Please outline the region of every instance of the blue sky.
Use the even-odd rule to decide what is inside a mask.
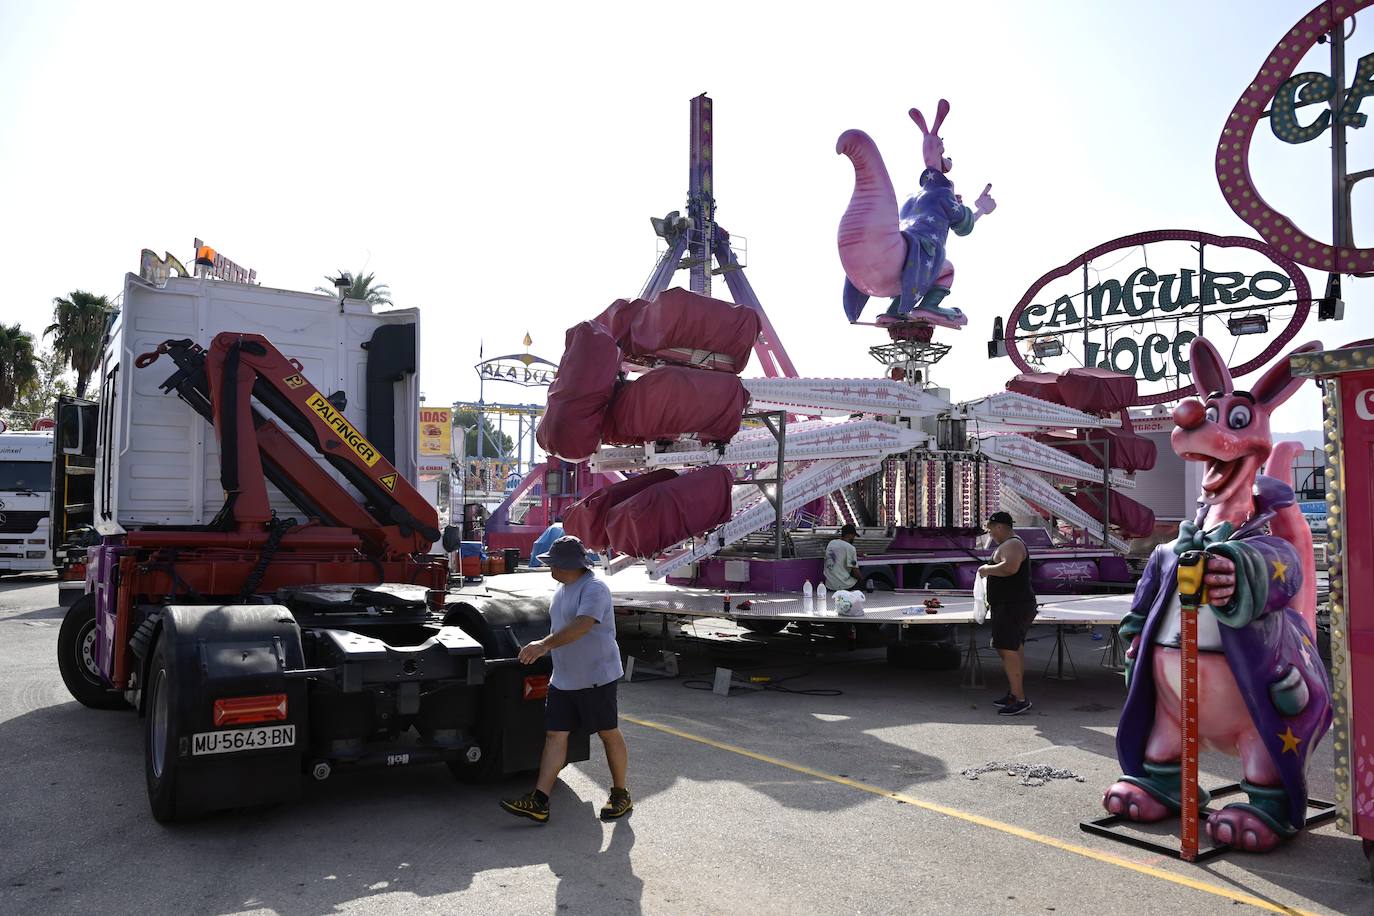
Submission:
[[[870,375],[877,367],[865,353],[878,332],[843,322],[834,230],[852,189],[852,170],[833,148],[844,128],[866,129],[881,147],[900,195],[915,187],[920,137],[905,112],[948,97],[953,109],[943,129],[958,188],[972,198],[989,181],[1000,208],[949,249],[958,274],[950,301],[972,316],[936,378],[964,398],[998,389],[1014,368],[985,358],[987,332],[1040,274],[1105,239],[1168,226],[1253,235],[1224,204],[1210,165],[1222,121],[1277,39],[1311,7],[1290,2],[887,4],[738,4],[695,34],[687,7],[643,4],[411,5],[0,3],[0,244],[12,279],[0,317],[41,331],[53,296],[81,287],[115,295],[144,246],[186,255],[197,235],[249,268],[267,285],[310,290],[328,270],[365,266],[391,285],[397,304],[423,308],[423,384],[430,403],[476,396],[476,353],[517,351],[527,330],[538,354],[557,359],[565,327],[638,290],[652,266],[656,246],[647,218],[684,205],[688,99],[709,90],[716,103],[716,183],[720,222],[749,241],[749,276],[802,375]],[[1262,191],[1319,238],[1329,235],[1326,139],[1287,148],[1261,128],[1254,165]],[[1374,280],[1347,281],[1347,321],[1309,325],[1300,337],[1335,344],[1374,336]],[[1307,389],[1275,421],[1283,430],[1318,426],[1316,391]],[[1357,240],[1374,245],[1374,181],[1356,192]],[[1374,126],[1351,134],[1351,168],[1374,167]],[[1351,40],[1350,62],[1374,49],[1374,10]],[[488,399],[523,400],[528,391],[491,387]]]

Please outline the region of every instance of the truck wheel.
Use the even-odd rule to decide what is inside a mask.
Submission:
[[[504,769],[502,758],[502,736],[499,729],[481,737],[479,745],[482,752],[480,757],[475,763],[467,760],[449,761],[447,765],[455,778],[460,782],[466,784],[476,784],[493,782],[502,778]]]
[[[148,796],[153,815],[160,823],[176,821],[176,798],[178,761],[177,708],[178,693],[173,672],[169,668],[170,649],[165,639],[159,639],[151,661],[148,678],[148,697],[145,720],[145,772]]]
[[[763,635],[774,635],[782,631],[788,625],[788,621],[770,621],[751,619],[737,620],[738,625],[747,631]]]
[[[65,614],[58,636],[58,667],[64,683],[75,700],[88,707],[99,709],[120,709],[128,707],[121,692],[109,688],[100,674],[95,657],[96,625],[96,603],[93,595],[82,595]]]

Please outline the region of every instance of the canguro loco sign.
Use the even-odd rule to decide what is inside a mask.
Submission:
[[[1256,239],[1217,236],[1192,230],[1159,230],[1122,237],[1093,248],[1041,277],[1030,287],[1008,317],[1005,334],[1008,355],[1022,372],[1062,371],[1077,366],[1105,368],[1138,378],[1141,405],[1164,403],[1185,396],[1191,388],[1190,343],[1199,336],[1209,337],[1223,353],[1232,350],[1232,374],[1238,377],[1260,368],[1297,334],[1311,310],[1311,291],[1306,277],[1294,262]]]

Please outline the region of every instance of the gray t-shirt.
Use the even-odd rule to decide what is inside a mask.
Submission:
[[[606,583],[589,571],[572,583],[559,585],[552,600],[550,610],[552,632],[557,632],[570,624],[579,616],[589,617],[597,621],[589,632],[574,642],[552,649],[553,667],[552,686],[564,692],[600,686],[620,679],[624,672],[619,648],[617,643],[612,596]]]
[[[857,584],[857,578],[849,572],[850,568],[857,566],[857,553],[854,545],[842,539],[837,538],[830,541],[826,548],[824,566],[824,582],[828,590],[832,592],[854,588]]]

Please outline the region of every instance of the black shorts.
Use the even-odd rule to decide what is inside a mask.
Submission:
[[[992,628],[992,646],[1000,650],[1016,651],[1023,646],[1025,638],[1035,619],[1038,609],[1036,603],[1018,603],[1006,605],[993,605],[990,609]]]
[[[578,690],[564,691],[550,685],[546,700],[546,731],[573,732],[588,734],[615,729],[618,725],[617,682],[613,681],[600,686]]]

